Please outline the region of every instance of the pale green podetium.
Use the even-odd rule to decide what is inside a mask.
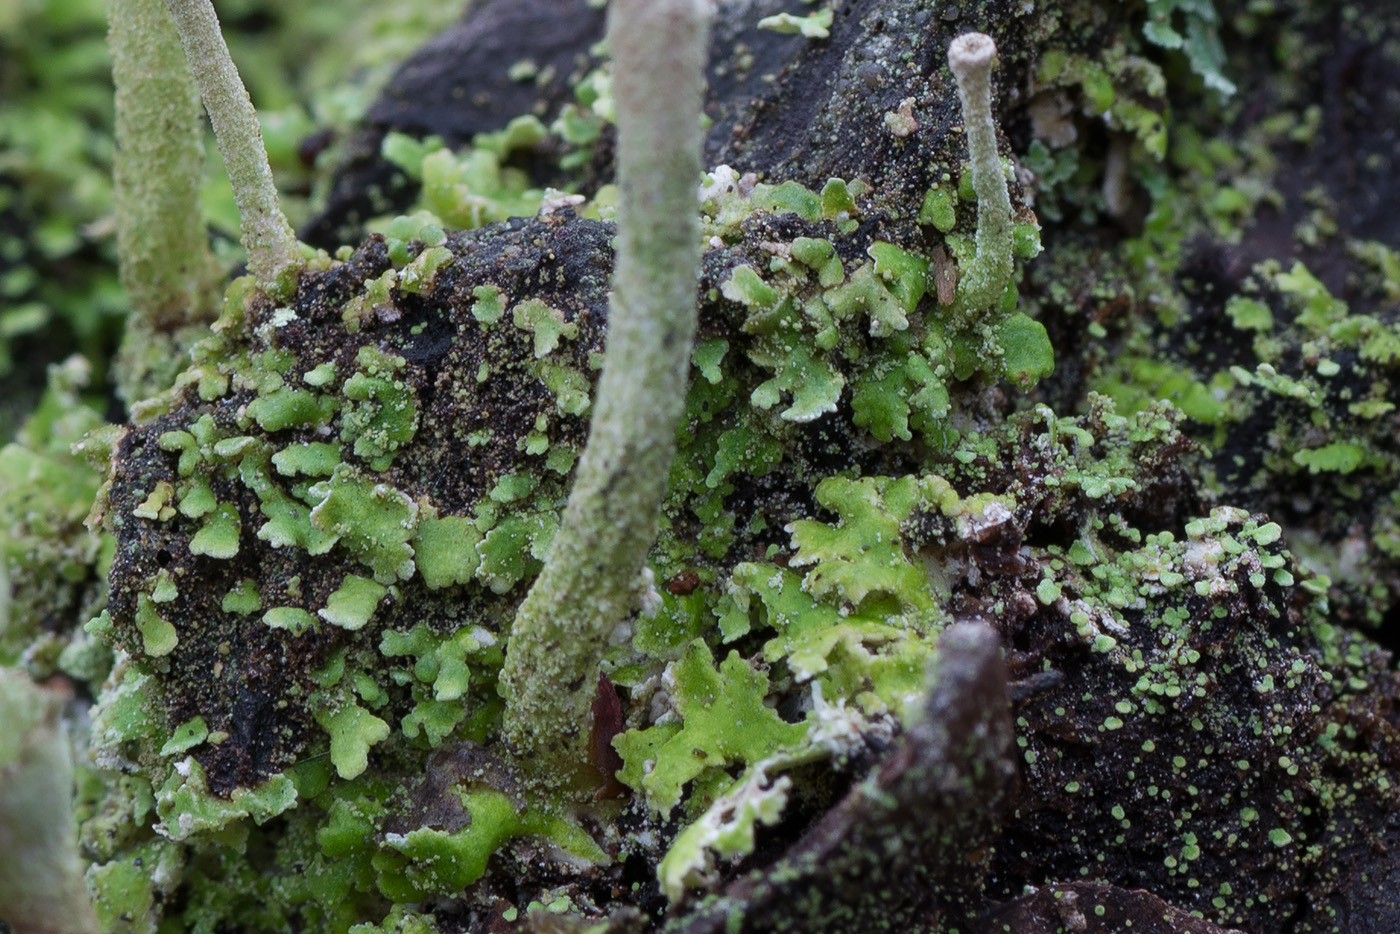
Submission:
[[[115,149],[113,155],[115,210],[121,281],[132,308],[116,372],[119,392],[130,403],[166,388],[178,370],[193,334],[181,334],[214,320],[222,273],[208,246],[200,202],[204,155],[198,92],[183,62],[179,40],[162,0],[111,0],[108,11],[115,92]]]
[[[989,36],[979,33],[965,33],[954,40],[948,50],[948,63],[957,82],[969,152],[972,183],[978,202],[974,260],[960,271],[957,293],[959,309],[974,320],[997,304],[1011,280],[1013,271],[1011,206],[1006,179],[998,152],[991,97],[991,72],[996,56],[996,45]]]
[[[264,292],[278,300],[290,298],[303,265],[295,235],[280,206],[256,113],[223,38],[211,0],[166,0],[216,135],[239,210],[243,243],[248,255],[248,266]]]
[[[661,502],[675,450],[676,427],[683,410],[696,317],[696,286],[701,238],[695,185],[701,177],[701,112],[709,0],[615,0],[609,6],[608,42],[614,56],[619,188],[617,252],[605,358],[589,437],[563,519],[540,574],[514,619],[501,680],[507,742],[540,783],[567,787],[587,757],[585,749],[599,665],[609,634],[637,610],[638,581],[657,532]]]

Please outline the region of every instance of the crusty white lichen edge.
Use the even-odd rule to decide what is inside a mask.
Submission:
[[[675,450],[675,431],[683,409],[696,317],[696,288],[701,238],[695,191],[701,175],[701,113],[710,3],[706,0],[614,0],[609,6],[608,42],[614,58],[614,94],[617,105],[618,236],[605,361],[597,393],[588,444],[582,456],[563,521],[539,575],[514,619],[500,684],[506,701],[505,738],[531,780],[560,789],[571,783],[583,761],[601,655],[614,628],[636,610],[636,585],[657,532],[661,502]]]
[[[1004,292],[1013,272],[1011,207],[1006,179],[998,153],[991,95],[991,74],[997,53],[995,42],[986,34],[972,32],[959,35],[948,48],[948,63],[957,83],[969,153],[972,184],[978,200],[978,216],[975,240],[975,259],[962,270],[958,287],[959,303],[965,312],[975,315],[994,306]]]
[[[811,731],[805,748],[793,752],[781,753],[749,765],[732,786],[718,797],[702,814],[678,834],[656,869],[664,893],[673,904],[683,901],[687,889],[710,882],[720,861],[734,862],[753,852],[758,825],[775,825],[784,814],[793,784],[791,777],[777,773],[827,757],[838,760],[868,746],[871,741],[889,745],[900,730],[899,721],[889,712],[869,717],[857,707],[848,707],[844,697],[831,704],[824,698],[820,681],[811,681]],[[911,710],[932,686],[931,681],[921,690],[910,693],[906,702]]]

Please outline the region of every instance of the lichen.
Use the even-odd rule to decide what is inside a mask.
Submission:
[[[115,540],[83,525],[103,478],[99,470],[70,449],[90,432],[99,431],[102,421],[85,394],[91,367],[76,357],[50,370],[49,389],[15,441],[0,448],[0,560],[4,565],[0,596],[0,664],[23,667],[35,678],[47,678],[60,669],[83,682],[102,679],[101,649],[82,636],[79,620],[101,610],[106,570],[114,554]],[[108,434],[81,442],[87,451],[100,453]]]
[[[409,240],[396,266],[389,243],[375,239],[343,262],[307,272],[289,305],[269,301],[235,283],[221,323],[173,392],[120,442],[106,521],[127,542],[115,565],[111,611],[100,628],[148,674],[131,701],[149,710],[111,725],[110,745],[149,762],[166,837],[193,842],[275,813],[216,803],[278,787],[275,805],[296,825],[321,826],[319,794],[346,795],[389,765],[453,750],[470,735],[489,747],[498,725],[502,629],[555,532],[569,461],[558,471],[556,451],[577,452],[600,339],[602,278],[565,277],[569,292],[517,300],[535,268],[596,269],[602,224],[558,214],[473,235],[450,234],[436,247]],[[857,195],[836,181],[818,193],[791,186],[758,202],[705,262],[716,295],[708,325],[749,320],[722,343],[702,346],[663,537],[653,557],[655,577],[667,581],[686,566],[703,568],[711,583],[687,605],[662,600],[660,611],[722,622],[693,634],[741,638],[737,606],[769,607],[746,626],[775,628],[765,663],[794,672],[773,684],[738,653],[712,663],[722,644],[665,640],[653,658],[618,643],[605,664],[634,692],[676,663],[675,717],[690,738],[637,717],[624,750],[624,776],[640,774],[643,746],[668,764],[634,783],[664,812],[696,781],[685,812],[695,817],[732,782],[720,762],[788,769],[834,756],[850,762],[862,728],[885,730],[918,685],[937,617],[916,565],[887,568],[899,540],[888,536],[912,505],[910,479],[873,488],[789,463],[784,440],[808,423],[871,445],[925,437],[946,446],[957,375],[931,355],[941,336],[926,315],[928,262],[917,254],[856,234]],[[396,901],[462,881],[440,874],[441,846],[470,848],[469,866],[542,835],[597,866],[616,856],[615,842],[590,845],[564,816],[511,818],[498,832],[413,831],[383,805],[371,825],[378,868],[366,895]],[[810,485],[723,536],[686,537],[741,485],[791,470]],[[735,562],[747,543],[780,545],[782,527],[824,506],[851,512],[850,525],[794,525],[792,571]],[[704,691],[718,691],[773,727],[727,753],[724,718],[698,719]],[[820,366],[832,374],[832,392],[807,410],[770,400],[784,374]],[[895,400],[909,396],[901,424],[865,416],[873,370],[887,366]],[[795,685],[800,702],[824,711],[850,709],[830,725],[785,723],[766,706]],[[208,737],[175,743],[190,759],[155,759],[179,726],[199,720]],[[511,242],[537,257],[504,278],[489,256]],[[431,249],[449,250],[430,274],[408,282],[397,274]],[[789,619],[759,575],[792,577],[784,591],[800,598]],[[306,770],[328,755],[327,792],[304,791]],[[794,259],[748,245],[783,229]],[[487,782],[461,800],[486,801],[511,789]],[[891,600],[912,614],[908,637],[888,615]],[[378,289],[364,312],[347,319],[341,309]],[[658,631],[692,623],[658,618],[647,624]],[[173,818],[210,813],[176,833]],[[892,450],[878,461],[903,464],[909,456]],[[693,750],[714,748],[697,772]],[[849,554],[881,544],[848,568]]]
[[[1190,65],[1221,90],[1206,4],[1193,6],[1194,62],[1141,43],[1143,8],[1085,3],[962,8],[959,23],[985,14],[1005,55],[997,170],[1010,181],[1012,272],[972,314],[957,287],[978,257],[979,211],[941,48],[866,55],[834,81],[866,106],[822,111],[873,152],[906,154],[892,174],[804,174],[801,154],[761,180],[720,164],[701,180],[700,324],[657,540],[590,665],[578,756],[551,784],[503,740],[501,681],[512,620],[556,537],[594,401],[606,314],[614,196],[578,172],[607,172],[617,107],[609,66],[586,66],[562,117],[525,117],[459,151],[391,135],[385,151],[423,183],[421,201],[357,247],[310,260],[295,293],[274,300],[245,278],[228,287],[221,318],[168,391],[136,406],[129,425],[88,435],[89,468],[67,446],[102,421],[83,399],[77,365],[56,372],[46,406],[0,461],[7,571],[15,585],[0,661],[84,682],[95,702],[77,800],[89,883],[104,930],[416,932],[506,928],[603,931],[968,930],[1058,901],[1053,925],[1155,915],[1198,929],[1330,930],[1346,912],[1381,927],[1393,914],[1393,663],[1352,625],[1390,613],[1394,590],[1393,308],[1400,262],[1380,239],[1328,243],[1338,219],[1316,192],[1296,225],[1303,258],[1222,249],[1279,198],[1269,146],[1318,139],[1319,119],[1218,132],[1196,86],[1172,81]],[[799,49],[795,75],[867,28],[853,16],[818,37],[760,36]],[[555,158],[586,199],[550,192],[520,161]],[[1251,8],[1230,26],[1263,29],[1283,14]],[[726,51],[711,84],[749,79]],[[1161,19],[1145,21],[1149,42],[1172,41]],[[889,3],[899,35],[917,11]],[[104,533],[79,525],[94,498]]]

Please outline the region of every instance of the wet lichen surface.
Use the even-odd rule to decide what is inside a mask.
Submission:
[[[236,279],[218,321],[172,389],[109,429],[81,403],[82,367],[65,367],[20,442],[0,453],[4,477],[65,479],[42,504],[0,491],[15,604],[0,650],[40,678],[60,673],[91,690],[91,763],[79,775],[80,837],[100,920],[108,931],[993,931],[1370,932],[1400,927],[1400,747],[1394,624],[1396,240],[1380,207],[1396,140],[1364,121],[1399,111],[1391,92],[1357,97],[1395,72],[1396,15],[1374,4],[930,4],[722,5],[715,29],[708,173],[698,200],[706,228],[691,386],[641,613],[618,622],[599,680],[590,756],[567,789],[545,794],[501,741],[500,671],[511,621],[555,534],[587,428],[604,341],[612,257],[606,71],[583,71],[567,104],[541,79],[541,109],[457,153],[391,134],[384,155],[422,186],[415,213],[310,266],[284,303]],[[991,308],[971,307],[957,288],[978,226],[946,44],[971,27],[991,31],[1002,50],[997,105],[1015,215],[1016,281]],[[77,525],[95,494],[101,535]],[[1338,133],[1357,148],[1333,173]],[[780,157],[775,142],[800,131],[805,144]],[[1280,65],[1255,47],[1303,50]]]

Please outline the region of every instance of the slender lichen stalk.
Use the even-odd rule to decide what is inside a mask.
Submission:
[[[118,246],[122,281],[134,311],[157,329],[170,330],[197,319],[215,304],[208,288],[218,275],[204,226],[200,201],[204,162],[198,91],[184,63],[180,41],[162,0],[111,0],[109,7],[110,42],[113,59],[116,149],[114,160]]]
[[[242,238],[248,257],[248,266],[265,292],[275,297],[285,297],[291,292],[302,263],[295,234],[282,211],[254,108],[224,41],[214,9],[208,0],[166,0],[216,135],[240,213]]]
[[[991,37],[981,33],[966,33],[956,38],[949,47],[948,61],[957,83],[968,146],[973,188],[979,200],[974,261],[959,271],[958,302],[967,313],[974,315],[992,308],[1004,292],[1013,274],[1011,209],[1007,182],[997,150],[996,131],[992,110],[991,73],[996,56],[996,46]]]
[[[708,14],[708,0],[612,0],[607,38],[614,58],[619,195],[617,250],[606,352],[590,432],[564,518],[540,574],[514,619],[502,680],[507,743],[522,759],[539,757],[529,770],[541,781],[558,784],[568,781],[582,761],[601,655],[610,634],[636,610],[637,583],[655,535],[684,400],[696,315],[696,280],[701,240],[695,192],[701,173],[701,111]]]
[[[108,10],[115,93],[115,135],[114,174],[118,249],[121,279],[132,309],[114,377],[122,397],[131,403],[166,387],[181,367],[185,330],[214,320],[222,274],[208,246],[200,199],[204,165],[199,93],[184,62],[180,41],[162,0],[111,0]]]

